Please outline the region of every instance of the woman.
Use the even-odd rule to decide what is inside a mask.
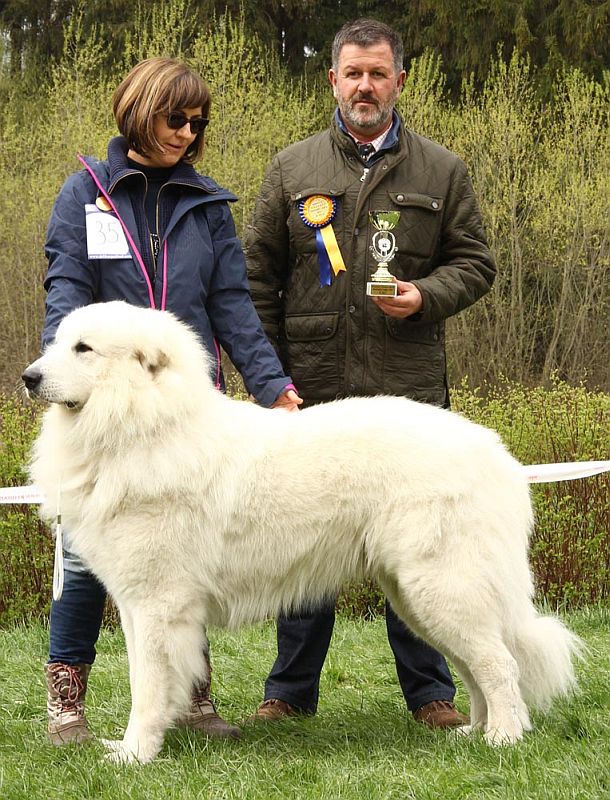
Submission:
[[[112,109],[121,135],[110,140],[107,161],[79,157],[85,168],[67,179],[56,200],[49,223],[45,251],[50,264],[44,286],[47,292],[43,345],[52,339],[61,319],[74,308],[94,302],[121,299],[136,305],[170,310],[195,329],[214,358],[214,377],[219,388],[224,388],[219,346],[223,347],[242,376],[249,392],[263,405],[294,410],[301,402],[269,343],[250,300],[243,256],[228,204],[237,198],[194,170],[192,164],[201,157],[210,106],[209,90],[203,80],[185,65],[174,59],[154,58],[140,62],[115,90]],[[104,589],[72,553],[64,551],[64,594],[51,604],[50,655],[46,668],[48,690],[49,738],[54,745],[90,740],[84,705],[88,676],[95,654],[105,600]],[[240,729],[220,719],[210,699],[209,677],[193,689],[192,705],[183,723],[216,737],[239,737]]]

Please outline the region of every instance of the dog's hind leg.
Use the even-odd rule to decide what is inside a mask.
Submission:
[[[480,606],[458,589],[452,588],[452,582],[448,578],[422,582],[420,571],[405,577],[398,579],[383,580],[383,586],[396,612],[414,632],[449,658],[464,677],[466,687],[471,693],[473,725],[485,725],[485,739],[492,744],[511,743],[522,738],[524,728],[529,730],[529,716],[518,685],[519,673],[517,663],[502,640],[500,615],[493,614],[493,602],[488,603],[485,614],[481,613]],[[488,714],[484,724],[484,707]]]
[[[528,712],[518,685],[519,671],[515,660],[499,637],[494,638],[490,636],[485,642],[481,641],[470,647],[470,667],[486,699],[488,710],[488,716],[485,735],[486,740],[492,744],[513,743],[521,739],[524,731],[531,728]]]

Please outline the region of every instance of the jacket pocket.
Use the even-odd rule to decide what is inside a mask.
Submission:
[[[442,211],[444,201],[442,197],[437,197],[415,193],[390,192],[390,196],[392,200],[396,205],[404,207],[421,208],[436,213]]]
[[[285,321],[285,327],[286,337],[288,341],[299,342],[308,342],[321,341],[330,338],[336,334],[338,326],[339,312],[322,312],[313,314],[305,314],[287,315]]]
[[[287,373],[291,375],[297,389],[306,402],[333,399],[339,391],[340,385],[341,366],[339,357],[340,347],[338,332],[339,328],[339,312],[321,312],[317,313],[287,315],[284,322],[284,340],[281,344],[282,358]]]
[[[398,249],[397,258],[409,254],[427,258],[431,257],[439,245],[444,198],[415,193],[401,192],[390,192],[389,196],[394,208],[400,211],[400,220],[394,232]]]
[[[436,323],[420,323],[407,319],[402,319],[386,316],[385,319],[387,331],[392,338],[405,342],[413,342],[414,344],[431,345],[437,345],[442,339],[440,325]]]
[[[443,327],[439,324],[419,323],[403,319],[385,317],[386,333],[384,371],[384,390],[391,394],[402,393],[415,400],[441,406],[447,405],[446,368]]]

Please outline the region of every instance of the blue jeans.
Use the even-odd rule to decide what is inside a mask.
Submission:
[[[320,675],[331,639],[335,617],[335,604],[334,600],[316,609],[288,617],[283,616],[278,619],[277,628],[278,655],[265,684],[265,699],[280,699],[308,713],[315,713],[318,704]],[[434,700],[454,701],[455,689],[447,664],[443,656],[409,631],[386,601],[386,623],[389,642],[394,655],[398,679],[409,710],[413,711]]]
[[[64,585],[62,597],[59,601],[52,601],[50,619],[50,646],[49,661],[72,665],[80,663],[92,664],[96,654],[95,648],[100,630],[106,597],[105,589],[85,567],[78,557],[64,550]]]

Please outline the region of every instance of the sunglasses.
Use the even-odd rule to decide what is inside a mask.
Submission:
[[[190,126],[191,134],[197,135],[203,132],[209,123],[208,119],[201,116],[188,117],[181,112],[172,112],[167,115],[166,122],[168,127],[175,130],[180,129],[188,123]]]

